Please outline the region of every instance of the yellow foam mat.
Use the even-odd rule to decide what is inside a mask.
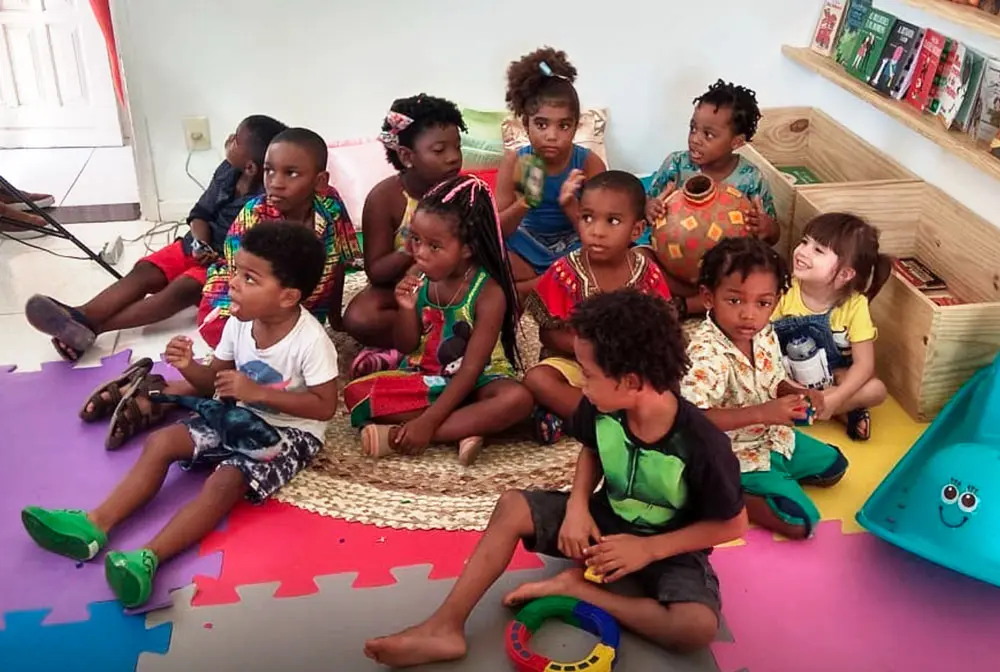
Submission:
[[[842,481],[831,488],[805,488],[819,508],[823,520],[842,520],[844,533],[863,531],[855,520],[855,515],[874,490],[927,427],[927,423],[919,423],[909,416],[896,401],[890,398],[879,407],[872,410],[872,429],[870,441],[864,442],[854,442],[848,439],[843,425],[835,422],[822,423],[806,429],[807,433],[820,440],[838,446],[849,460],[850,466]]]
[[[840,520],[844,534],[864,531],[856,522],[855,516],[869,496],[928,426],[912,419],[895,400],[889,398],[884,404],[872,411],[872,435],[868,442],[855,442],[848,439],[845,428],[842,424],[830,421],[805,428],[805,432],[819,440],[838,446],[851,463],[844,478],[836,485],[830,488],[806,487],[821,513],[822,520]],[[746,542],[740,539],[719,546],[741,546]],[[774,536],[778,539],[784,539],[779,535]]]

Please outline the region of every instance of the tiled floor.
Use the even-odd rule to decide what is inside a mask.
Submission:
[[[57,257],[49,252],[79,258],[80,252],[68,241],[51,238],[37,238],[28,242],[44,249],[35,249],[10,239],[0,240],[0,330],[3,346],[0,350],[0,364],[15,365],[21,370],[38,370],[43,362],[58,359],[48,337],[35,331],[25,320],[23,312],[26,300],[34,293],[48,294],[68,304],[78,304],[87,301],[115,279],[92,261]],[[196,337],[193,308],[161,324],[145,328],[102,334],[98,339],[97,344],[81,361],[82,366],[95,366],[101,357],[130,348],[136,356],[159,357],[168,338],[182,332]],[[133,242],[125,242],[125,251],[117,266],[119,273],[126,274],[137,260],[146,254],[146,244],[155,249],[169,242],[169,237],[163,234],[142,238],[155,225],[142,221],[71,225],[69,229],[84,242],[96,250],[119,235]],[[197,354],[208,354],[208,349],[199,338],[195,338]]]
[[[138,187],[131,147],[96,148],[16,149],[0,149],[0,173],[17,188],[25,191],[53,194],[56,206],[116,204],[139,202]]]

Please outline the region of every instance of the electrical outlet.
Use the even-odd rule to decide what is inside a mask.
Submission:
[[[211,140],[209,126],[209,122],[207,117],[185,117],[182,122],[183,128],[185,135],[185,140],[188,151],[205,151],[211,149]]]

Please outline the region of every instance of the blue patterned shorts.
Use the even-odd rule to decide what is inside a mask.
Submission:
[[[267,461],[255,459],[243,453],[235,451],[223,445],[219,434],[200,416],[194,416],[180,422],[185,425],[194,444],[194,451],[192,459],[180,463],[181,468],[187,470],[203,467],[233,466],[240,470],[249,486],[246,498],[256,504],[263,503],[301,471],[307,467],[322,447],[322,443],[314,436],[297,428],[287,427],[273,427],[280,437],[271,457]]]

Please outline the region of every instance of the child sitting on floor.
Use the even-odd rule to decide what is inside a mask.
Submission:
[[[224,257],[210,267],[198,313],[199,330],[204,340],[213,348],[218,342],[230,311],[229,283],[231,275],[230,268],[243,235],[259,222],[281,220],[309,228],[323,243],[327,255],[322,276],[313,293],[304,299],[303,304],[322,324],[328,319],[333,327],[340,327],[345,266],[360,256],[357,235],[344,204],[336,190],[329,185],[329,174],[326,169],[328,156],[326,142],[313,131],[302,128],[291,128],[277,135],[268,148],[264,163],[264,181],[265,193],[249,201],[241,211],[229,231],[224,243]]]
[[[460,112],[453,102],[424,94],[395,100],[382,125],[381,139],[388,160],[398,172],[375,186],[366,198],[362,220],[365,271],[370,283],[348,304],[343,320],[345,331],[366,347],[351,364],[350,379],[398,366],[402,354],[393,349],[393,326],[398,308],[394,296],[394,287],[414,263],[406,244],[408,227],[418,201],[433,186],[444,180],[458,175],[462,166],[461,138],[459,132],[467,130]]]
[[[158,567],[207,535],[242,498],[261,504],[307,466],[322,446],[327,424],[337,409],[337,352],[321,325],[301,304],[319,282],[325,263],[325,249],[310,231],[286,222],[265,223],[247,232],[233,260],[231,289],[234,320],[228,320],[210,366],[196,363],[189,338],[177,337],[167,345],[166,358],[203,398],[217,395],[221,400],[197,399],[200,414],[150,436],[138,461],[103,503],[90,511],[52,510],[31,506],[21,512],[26,532],[44,549],[81,561],[91,560],[104,548],[113,529],[157,495],[170,466],[177,461],[185,469],[203,466],[216,467],[196,499],[186,504],[145,547],[128,552],[108,551],[104,561],[107,580],[117,598],[128,608],[139,607],[149,599]],[[237,422],[218,419],[236,415]]]
[[[584,399],[567,425],[567,432],[582,443],[571,491],[508,491],[500,497],[484,535],[444,603],[426,621],[399,633],[366,641],[365,654],[385,666],[402,667],[461,658],[466,654],[465,623],[478,602],[505,570],[519,541],[530,551],[582,560],[608,584],[633,574],[642,590],[641,597],[625,596],[584,579],[584,569],[570,569],[551,579],[524,585],[504,597],[510,607],[547,595],[573,596],[606,611],[624,627],[669,650],[687,652],[707,647],[717,634],[720,610],[719,581],[708,560],[713,546],[741,537],[748,528],[737,463],[727,438],[693,406],[678,396],[679,381],[688,367],[681,330],[670,306],[663,299],[627,289],[594,296],[578,305],[572,316],[575,356],[584,373]],[[605,486],[594,493],[603,477]]]
[[[546,47],[528,54],[509,65],[506,99],[511,111],[522,121],[531,143],[515,152],[506,152],[498,172],[497,201],[501,215],[501,221],[520,297],[524,299],[534,287],[539,277],[560,257],[580,247],[580,240],[574,224],[578,219],[578,190],[585,179],[605,170],[604,162],[596,155],[573,142],[580,118],[580,102],[573,83],[578,71],[568,61],[565,52]],[[545,176],[540,203],[531,208],[526,202],[522,180],[522,160],[535,155],[545,166]]]
[[[186,308],[198,305],[206,279],[206,269],[223,251],[223,242],[232,223],[247,201],[262,191],[264,154],[272,139],[287,127],[280,122],[264,115],[253,115],[243,120],[225,143],[226,157],[216,170],[208,187],[191,211],[187,221],[190,231],[183,237],[137,262],[129,273],[82,306],[70,307],[50,297],[35,294],[28,300],[25,310],[27,319],[36,329],[52,336],[52,343],[64,359],[75,361],[89,348],[100,333],[149,325],[168,318]]]
[[[340,315],[345,264],[359,255],[357,237],[340,197],[328,183],[326,164],[327,148],[321,137],[308,129],[292,128],[278,135],[268,148],[264,164],[265,194],[250,200],[239,214],[225,240],[225,256],[211,266],[199,311],[200,334],[213,349],[218,343],[229,316],[232,304],[229,290],[233,262],[246,232],[265,221],[278,221],[309,229],[321,241],[326,252],[322,275],[314,290],[301,302],[321,323],[328,318],[334,322]],[[167,384],[159,375],[149,373],[152,364],[136,363],[123,373],[99,388],[86,400],[79,414],[86,423],[110,418],[105,448],[112,450],[117,449],[138,432],[160,422],[170,408],[170,404],[152,403],[148,395],[152,391],[164,391],[171,394],[188,395],[194,392],[183,380]]]
[[[839,449],[790,428],[797,421],[806,420],[809,402],[820,415],[824,412],[823,393],[798,387],[787,380],[776,335],[768,320],[789,283],[788,267],[775,250],[755,237],[724,239],[704,256],[698,285],[709,315],[689,336],[688,354],[692,364],[681,386],[683,397],[704,410],[710,421],[728,433],[741,466],[747,509],[751,521],[796,540],[810,536],[819,519],[819,512],[800,484],[831,486],[841,479],[849,464]]]
[[[647,245],[656,220],[664,214],[665,200],[674,190],[682,188],[685,181],[697,173],[705,174],[718,183],[728,184],[742,192],[755,206],[745,214],[747,230],[771,244],[776,243],[781,233],[775,221],[776,214],[770,189],[759,168],[734,151],[753,139],[761,115],[754,92],[748,88],[719,80],[700,96],[694,99],[695,109],[689,124],[688,151],[671,152],[653,176],[648,195],[646,214],[649,226],[639,241]],[[698,288],[669,275],[668,282],[675,297],[674,304],[682,316],[702,313],[705,307],[700,303]]]
[[[879,235],[877,230],[862,219],[850,214],[830,213],[818,216],[806,225],[802,240],[794,250],[791,288],[782,298],[772,316],[776,333],[787,358],[789,344],[798,339],[812,339],[824,364],[822,380],[797,381],[823,389],[824,411],[816,415],[820,420],[837,417],[845,424],[849,438],[863,442],[871,437],[871,418],[869,409],[882,403],[887,397],[886,387],[876,376],[874,342],[878,334],[869,311],[869,303],[878,293],[891,274],[892,264],[890,257],[879,253]]]
[[[662,269],[631,247],[644,227],[645,195],[641,181],[632,174],[621,171],[606,171],[588,179],[581,191],[578,229],[582,247],[557,260],[542,277],[528,298],[526,306],[538,323],[544,355],[539,364],[527,372],[524,383],[537,402],[536,423],[538,437],[542,443],[552,443],[560,438],[562,421],[569,419],[582,400],[583,374],[579,364],[573,358],[573,335],[569,327],[569,318],[575,306],[592,295],[628,287],[669,299],[670,295]]]
[[[430,443],[458,443],[459,460],[467,466],[475,460],[486,435],[497,433],[525,419],[531,413],[532,397],[515,379],[515,367],[520,364],[516,341],[518,301],[500,230],[495,204],[488,185],[476,176],[456,176],[429,191],[420,202],[410,222],[410,245],[416,267],[397,284],[395,296],[399,309],[394,326],[394,347],[407,354],[398,370],[377,372],[350,382],[343,393],[353,426],[360,427],[363,453],[377,458],[395,452],[412,455],[422,453]]]

